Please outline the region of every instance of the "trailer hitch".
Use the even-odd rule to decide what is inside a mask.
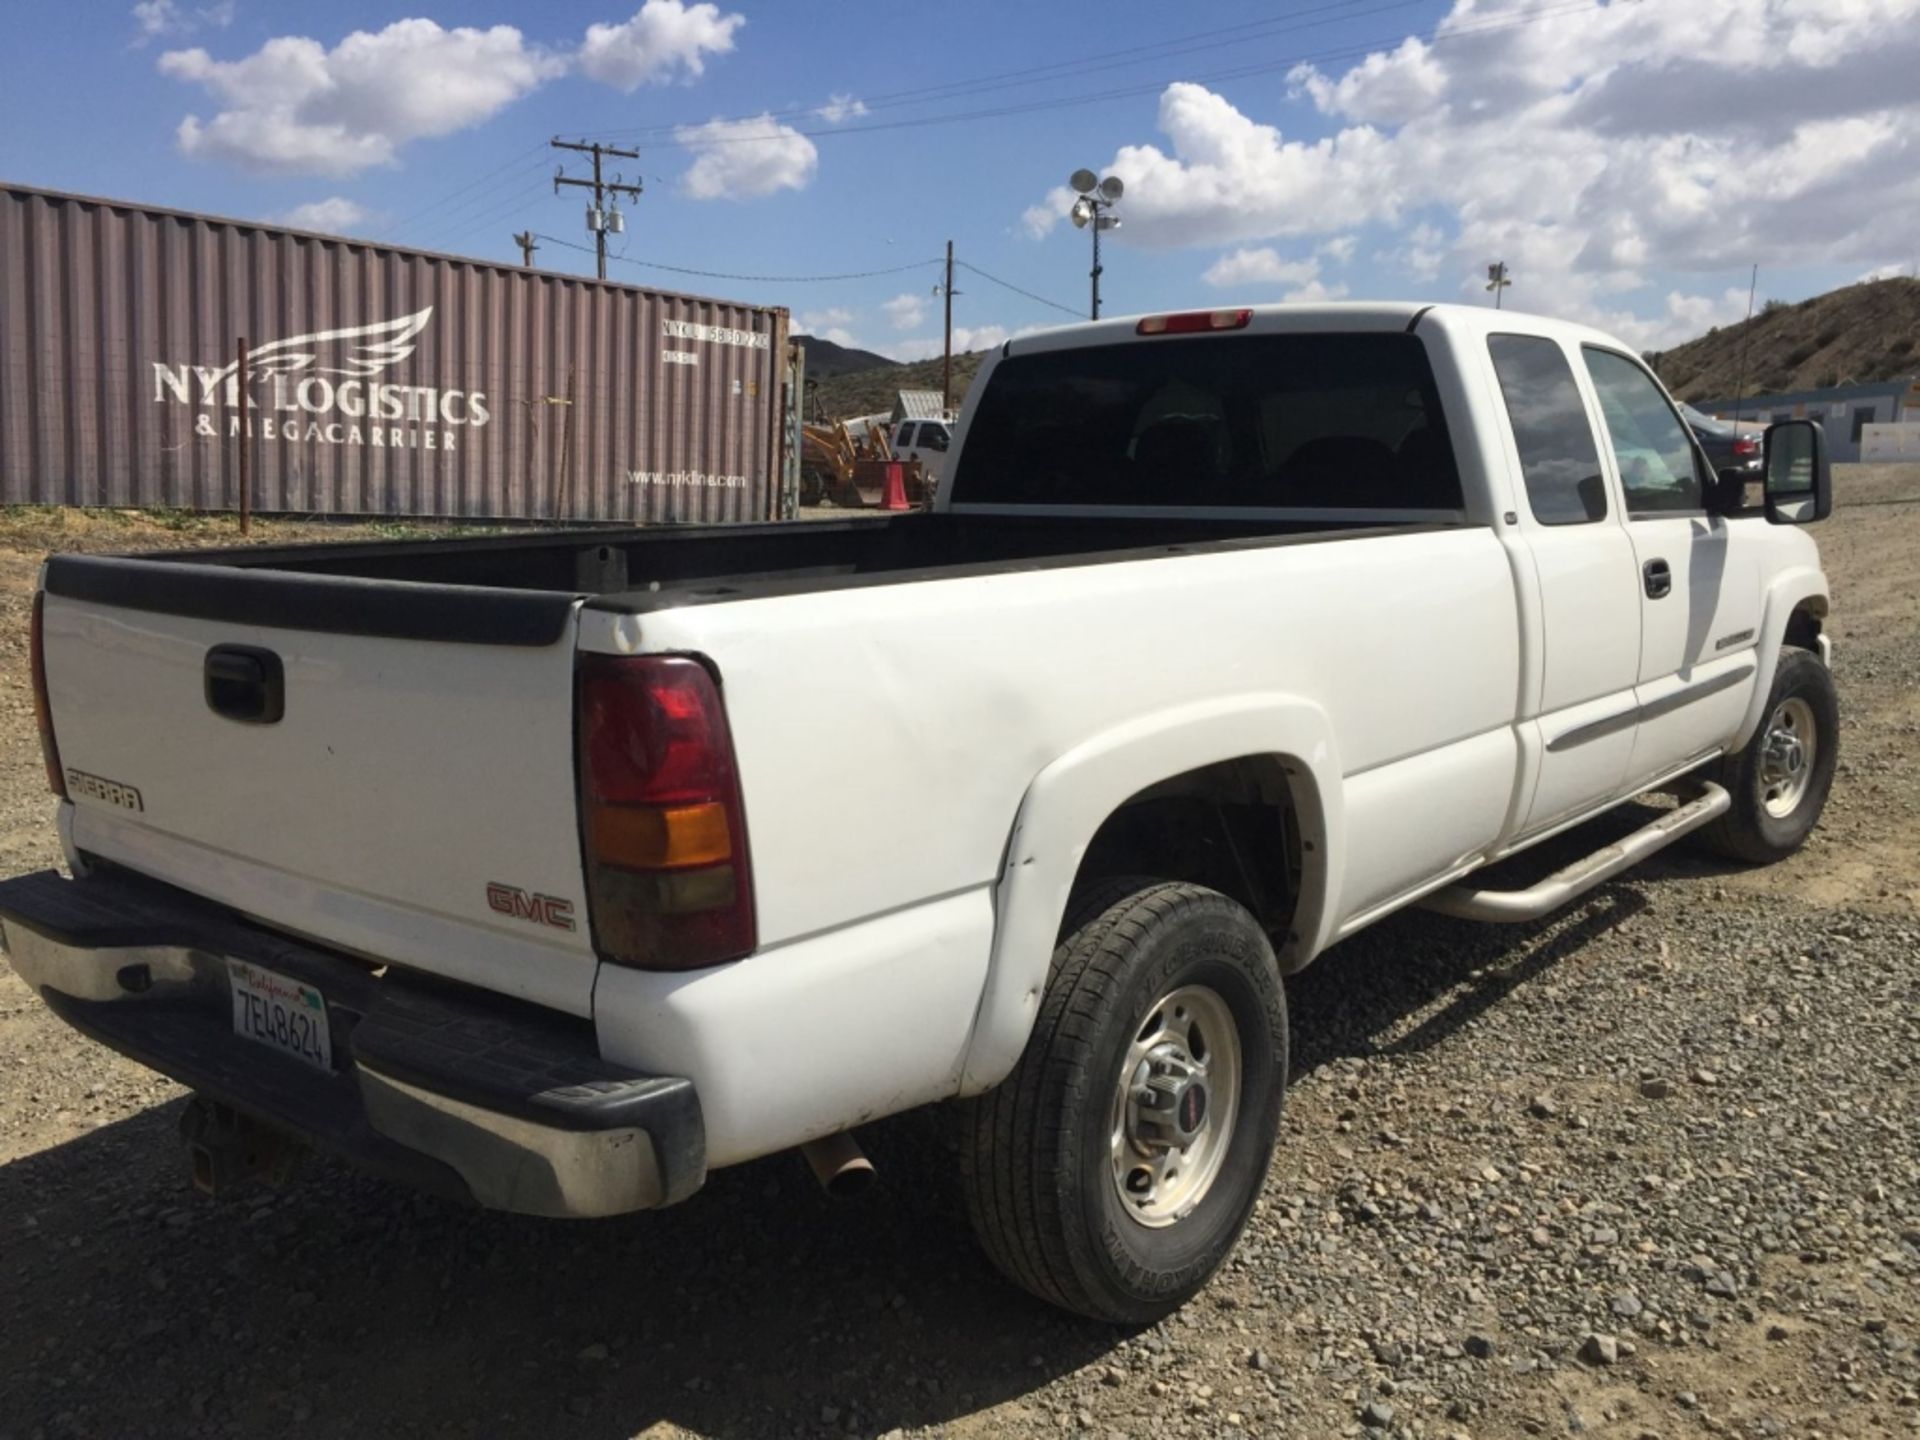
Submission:
[[[253,1182],[282,1184],[290,1177],[304,1148],[295,1141],[229,1107],[196,1095],[181,1117],[180,1132],[187,1149],[194,1186],[208,1196],[217,1196]]]

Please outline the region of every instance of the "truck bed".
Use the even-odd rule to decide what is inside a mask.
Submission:
[[[509,644],[548,644],[557,639],[576,596],[590,596],[598,608],[639,611],[706,602],[1166,555],[1428,529],[1435,525],[1360,521],[1026,516],[955,513],[922,513],[882,518],[619,530],[569,530],[448,540],[312,544],[161,552],[119,557],[60,555],[49,560],[45,587],[55,595],[136,609],[220,619],[243,615],[264,624],[414,638]]]

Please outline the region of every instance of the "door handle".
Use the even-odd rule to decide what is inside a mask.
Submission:
[[[1665,560],[1656,558],[1645,563],[1643,570],[1644,587],[1647,597],[1656,599],[1666,596],[1672,590],[1672,579],[1669,565]]]
[[[236,645],[218,645],[208,651],[204,663],[204,696],[210,709],[228,719],[249,724],[274,724],[283,717],[285,705],[284,668],[279,655],[261,648]]]

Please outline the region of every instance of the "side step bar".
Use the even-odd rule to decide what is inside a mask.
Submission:
[[[1462,882],[1442,889],[1418,902],[1424,908],[1458,918],[1495,923],[1529,922],[1551,913],[1591,889],[1729,811],[1732,797],[1722,786],[1708,782],[1699,797],[1663,815],[1637,831],[1578,860],[1526,890],[1509,891],[1482,889]]]

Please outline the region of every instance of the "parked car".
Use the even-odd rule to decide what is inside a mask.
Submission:
[[[213,1189],[283,1167],[287,1145],[314,1145],[429,1190],[536,1216],[599,1216],[686,1201],[714,1169],[798,1146],[831,1178],[858,1164],[854,1127],[894,1111],[950,1103],[960,1182],[986,1252],[1011,1279],[1068,1311],[1134,1324],[1165,1315],[1195,1293],[1229,1254],[1268,1176],[1289,1069],[1285,977],[1377,919],[1414,904],[1487,921],[1534,919],[1688,833],[1742,862],[1776,861],[1802,845],[1833,783],[1838,727],[1819,554],[1805,530],[1832,502],[1821,430],[1801,420],[1768,431],[1766,513],[1715,514],[1711,468],[1658,382],[1627,347],[1592,329],[1477,307],[1370,304],[1218,310],[1096,322],[1013,340],[973,386],[935,510],[881,519],[51,558],[32,612],[34,698],[68,867],[0,883],[0,921],[16,972],[72,1027],[197,1091],[186,1125],[196,1179]],[[1654,788],[1677,791],[1679,807],[1529,889],[1490,889],[1474,872]]]
[[[919,459],[929,481],[937,481],[943,471],[952,444],[952,426],[947,420],[905,420],[897,425],[892,440],[892,449],[899,459]]]
[[[1682,401],[1676,406],[1700,443],[1715,471],[1723,477],[1736,477],[1742,480],[1760,479],[1763,428],[1748,424],[1738,424],[1711,416]]]

